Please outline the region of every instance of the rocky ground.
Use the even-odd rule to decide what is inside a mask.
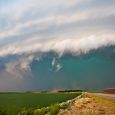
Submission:
[[[101,96],[97,96],[93,94],[86,93],[84,94],[78,99],[76,98],[77,99],[73,102],[69,103],[68,108],[64,110],[60,110],[59,114],[57,115],[115,115],[115,100],[111,100],[103,97]]]

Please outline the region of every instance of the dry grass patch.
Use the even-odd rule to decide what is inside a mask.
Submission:
[[[80,99],[75,101],[71,107],[67,109],[60,112],[59,115],[115,115],[115,102],[114,100],[110,100],[102,97],[100,96],[96,96],[92,94],[84,94]]]

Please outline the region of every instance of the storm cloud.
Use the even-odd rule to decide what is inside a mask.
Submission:
[[[68,53],[74,55],[72,56],[77,56],[81,54],[86,54],[93,50],[97,50],[100,48],[114,46],[115,44],[115,1],[113,0],[73,0],[43,0],[42,1],[38,0],[29,0],[25,1],[21,0],[6,0],[8,1],[1,0],[0,3],[0,61],[1,59],[0,65],[4,68],[2,76],[10,74],[10,75],[20,79],[29,74],[31,74],[31,65],[34,60],[40,61],[41,55],[45,53],[54,52],[60,59],[64,55]],[[57,61],[55,57],[51,61],[51,66],[53,67],[55,72],[57,72],[63,69],[63,65]],[[5,58],[9,56],[15,56],[19,57],[12,60],[8,59],[7,61],[3,61],[4,57]]]

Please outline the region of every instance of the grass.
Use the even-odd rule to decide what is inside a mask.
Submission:
[[[52,115],[58,112],[59,107],[56,105],[54,104],[59,103],[60,103],[70,99],[74,98],[82,93],[0,93],[0,115],[17,115],[15,114],[20,113],[20,115],[24,115],[28,114],[29,115],[33,114],[33,112],[34,110],[34,113],[39,112],[41,112],[41,115],[42,115],[42,113],[46,112],[46,108],[45,110],[44,107],[50,106],[50,114],[52,114]],[[43,109],[40,109],[41,108]]]
[[[65,109],[69,106],[67,104],[63,105],[56,104],[52,105],[47,108],[43,108],[34,110],[34,111],[33,115],[46,115],[44,114],[51,115],[57,115],[60,109],[63,110],[61,109]]]
[[[107,99],[106,97],[100,96],[90,93],[84,93],[77,101],[76,99],[74,103],[71,104],[73,105],[69,104],[72,106],[68,106],[70,107],[64,110],[60,111],[59,115],[64,115],[68,114],[67,115],[71,113],[73,114],[80,115],[115,115],[115,100]]]

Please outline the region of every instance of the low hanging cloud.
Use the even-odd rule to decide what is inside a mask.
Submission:
[[[35,58],[39,61],[39,55],[37,58],[35,54],[40,52],[41,54],[51,52],[57,53],[59,57],[67,53],[77,56],[77,55],[89,53],[92,50],[97,50],[98,48],[110,46],[115,45],[115,11],[115,2],[110,0],[100,0],[85,0],[57,0],[28,0],[28,3],[24,1],[16,0],[17,1],[10,2],[6,1],[0,2],[0,9],[1,7],[0,14],[0,58],[4,58],[9,56],[16,55],[20,57],[11,61],[7,61],[7,63],[4,63],[5,67],[5,71],[13,76],[16,76],[16,78],[23,78],[27,73],[31,73],[31,69],[30,65]],[[52,67],[54,67],[56,72],[64,67],[54,58],[52,61]]]
[[[3,57],[9,55],[20,55],[25,53],[26,54],[30,54],[38,52],[44,53],[51,52],[55,52],[60,56],[61,56],[66,53],[70,53],[75,55],[79,55],[81,53],[87,53],[92,50],[95,50],[102,47],[106,47],[108,46],[115,45],[115,35],[113,34],[107,34],[103,35],[94,35],[86,36],[79,38],[74,39],[70,38],[65,38],[51,39],[47,39],[43,41],[39,40],[27,41],[23,43],[13,44],[6,47],[1,48],[0,51],[0,56]]]
[[[21,79],[28,74],[30,77],[31,72],[31,68],[30,65],[32,62],[34,58],[34,56],[30,55],[32,56],[21,57],[17,60],[11,61],[5,64],[5,71],[12,76],[17,79]]]
[[[62,69],[62,65],[60,64],[56,58],[57,57],[54,57],[51,63],[52,67],[56,73],[57,72],[60,71]]]
[[[5,64],[5,71],[12,76],[13,76],[17,79],[22,79],[24,76],[31,75],[31,64],[33,61],[34,60],[40,61],[41,56],[37,56],[34,54],[38,53],[42,54],[43,53],[53,52],[57,53],[59,57],[58,58],[67,53],[69,53],[75,56],[82,54],[80,53],[84,54],[88,53],[92,50],[97,50],[98,48],[110,46],[115,45],[115,35],[109,34],[105,34],[103,35],[92,35],[85,37],[73,39],[72,38],[68,38],[62,39],[63,38],[57,39],[48,39],[43,41],[39,40],[27,41],[24,43],[11,45],[5,48],[1,49],[0,50],[0,57],[4,57],[8,55],[19,55],[19,58],[14,60],[15,61],[10,61],[6,63]],[[58,61],[56,57],[54,57],[51,63],[53,71],[57,72],[63,69],[63,65],[61,65]]]

